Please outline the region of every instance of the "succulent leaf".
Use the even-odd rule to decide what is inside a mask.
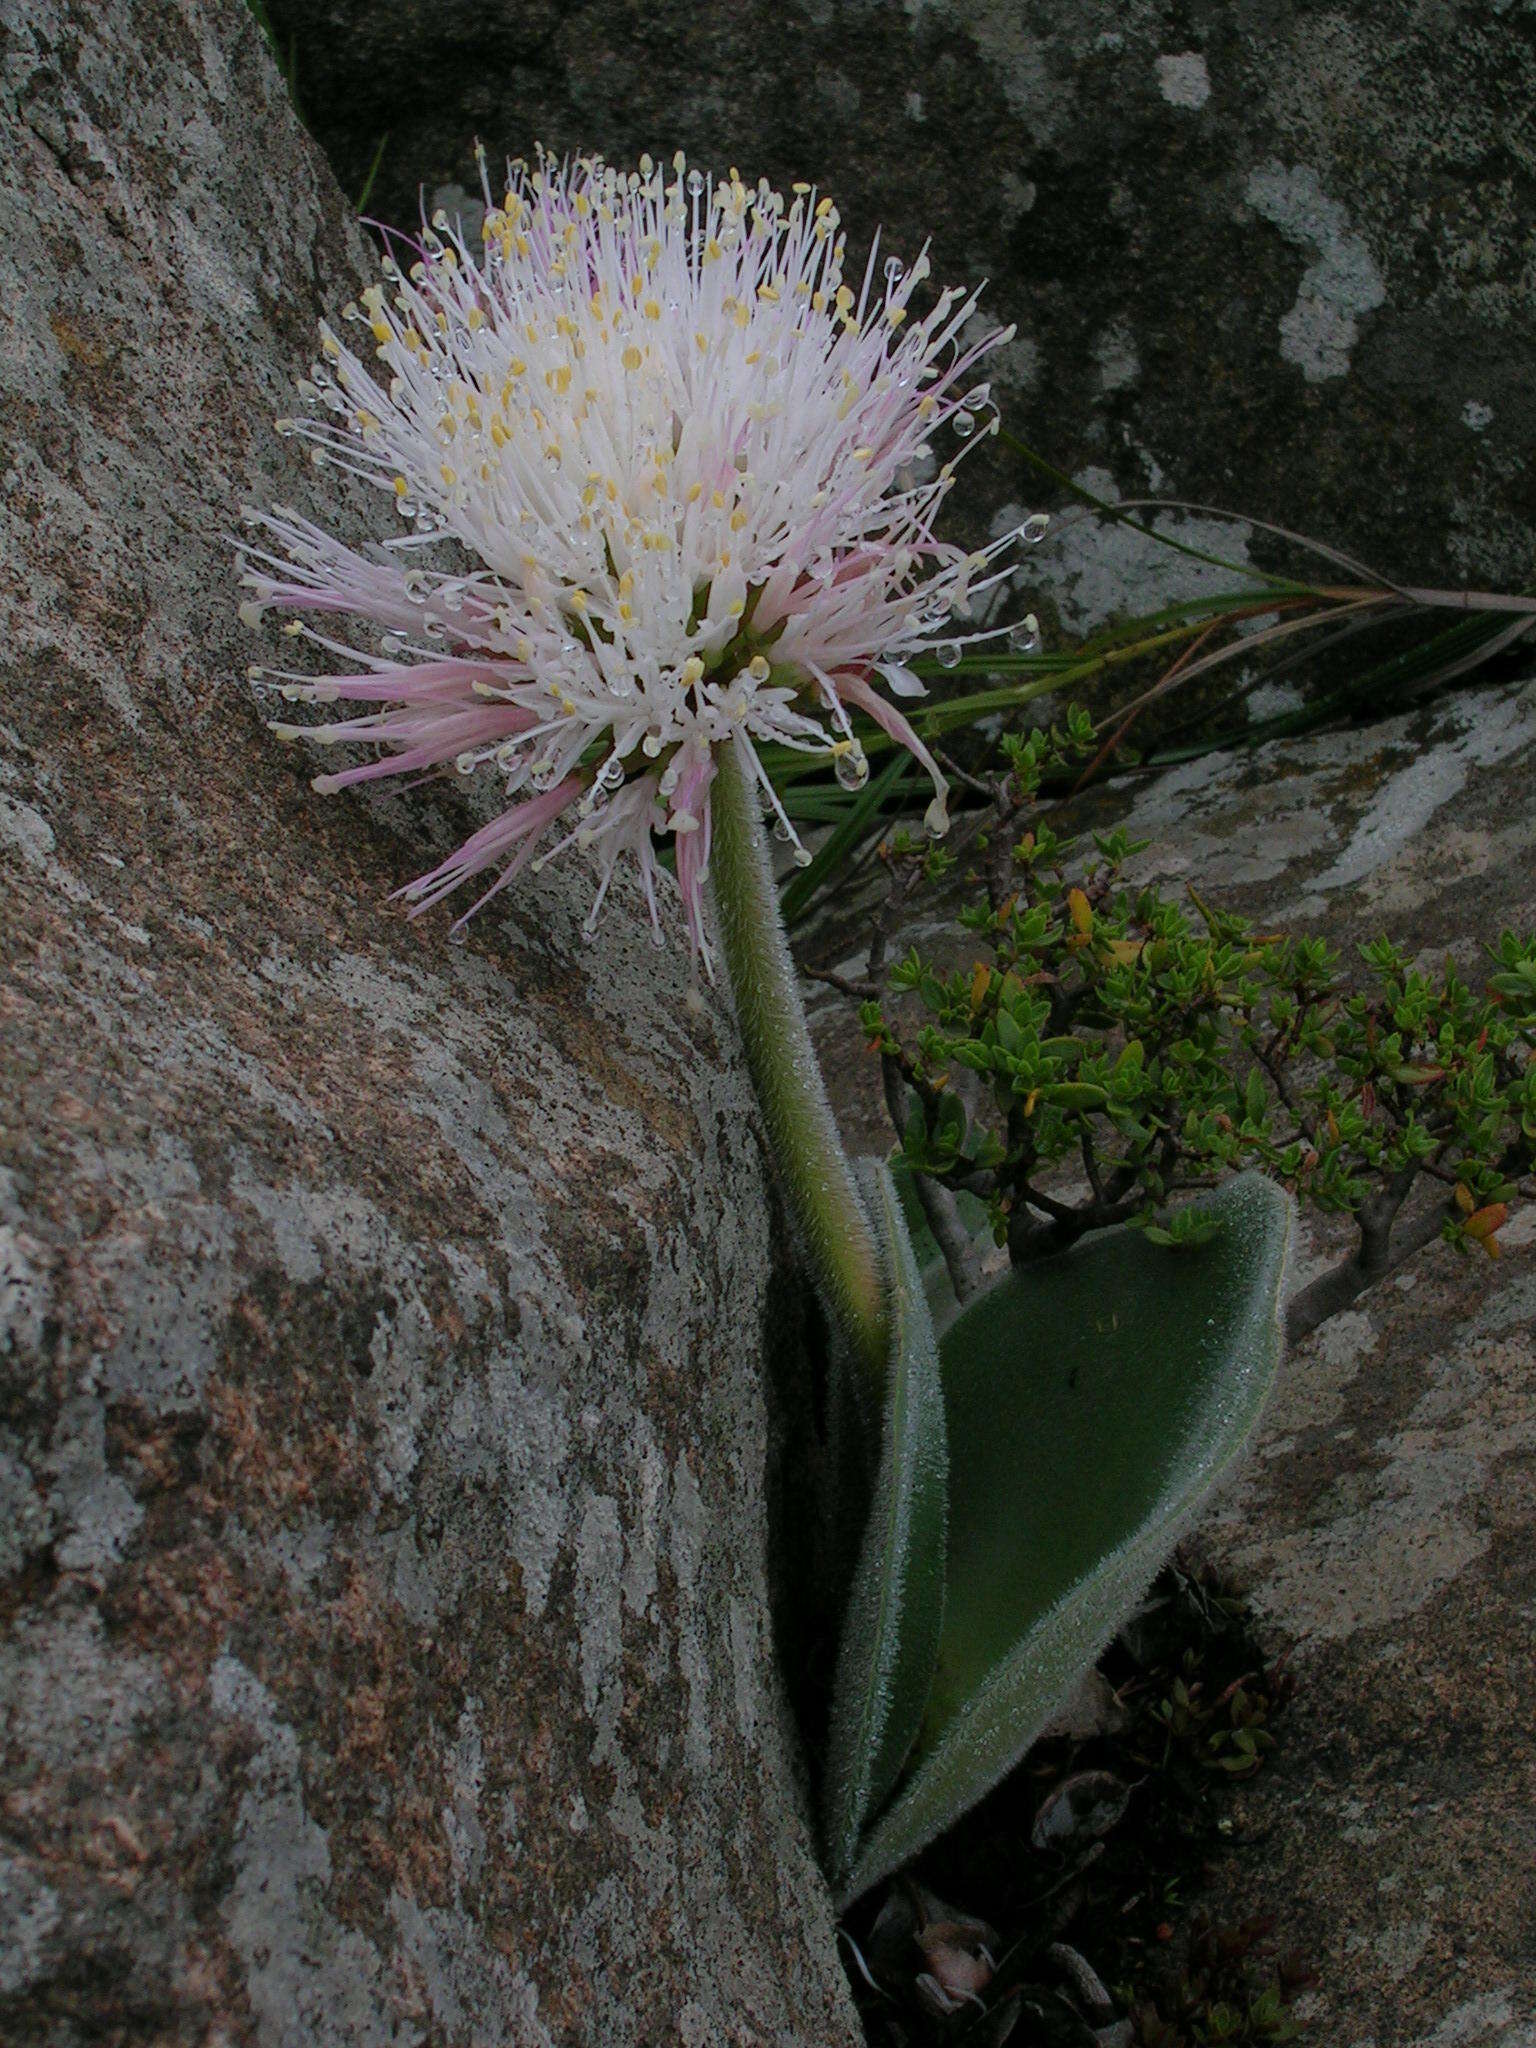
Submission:
[[[845,1614],[834,1687],[823,1794],[828,1861],[839,1877],[850,1869],[863,1825],[893,1788],[922,1721],[930,1690],[943,1617],[946,1537],[945,1419],[936,1341],[919,1271],[890,1169],[867,1161],[863,1186],[883,1248],[891,1291],[891,1359],[884,1399],[880,1460]]]
[[[1209,1240],[1169,1252],[1133,1230],[1111,1231],[1061,1257],[1012,1274],[955,1319],[941,1347],[951,1483],[945,1609],[937,1665],[914,1760],[896,1798],[865,1836],[844,1893],[851,1900],[942,1832],[1010,1769],[1139,1598],[1203,1495],[1236,1453],[1256,1419],[1280,1356],[1279,1293],[1290,1226],[1289,1199],[1265,1177],[1249,1173],[1231,1182],[1206,1205],[1221,1226]]]

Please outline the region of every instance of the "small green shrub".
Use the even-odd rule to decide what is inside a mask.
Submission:
[[[1432,1235],[1491,1254],[1536,1146],[1536,937],[1501,934],[1480,987],[1468,984],[1451,961],[1426,971],[1386,938],[1362,948],[1355,978],[1322,940],[1264,932],[1188,890],[1182,903],[1125,879],[1137,846],[1124,831],[1063,839],[1039,808],[1040,781],[1086,759],[1095,741],[1086,713],[1070,712],[1064,728],[1004,739],[989,819],[969,848],[976,890],[957,915],[977,954],[969,968],[942,972],[914,948],[890,967],[884,990],[862,1002],[861,1020],[906,1103],[899,1152],[915,1175],[982,1201],[993,1236],[1022,1265],[1114,1223],[1131,1222],[1168,1247],[1197,1241],[1208,1225],[1176,1199],[1242,1168],[1260,1168],[1314,1207],[1354,1218],[1359,1245],[1345,1266],[1306,1289],[1291,1317],[1292,1336],[1324,1319]],[[944,878],[957,858],[897,834],[884,852],[891,869]]]

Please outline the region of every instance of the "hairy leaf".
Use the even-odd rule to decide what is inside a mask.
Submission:
[[[1058,1259],[1015,1273],[956,1318],[941,1347],[951,1473],[945,1621],[928,1709],[908,1778],[863,1843],[844,1897],[854,1898],[949,1826],[1011,1768],[1141,1595],[1200,1499],[1249,1434],[1273,1375],[1281,1345],[1277,1305],[1291,1212],[1285,1194],[1261,1176],[1245,1174],[1207,1205],[1221,1225],[1209,1242],[1163,1251],[1132,1229],[1110,1232]]]
[[[892,1355],[885,1395],[880,1462],[845,1614],[834,1687],[824,1788],[825,1827],[829,1864],[840,1877],[850,1869],[862,1828],[869,1814],[889,1795],[917,1733],[929,1695],[943,1616],[945,1556],[945,1419],[934,1330],[891,1171],[869,1161],[863,1180],[892,1285]]]

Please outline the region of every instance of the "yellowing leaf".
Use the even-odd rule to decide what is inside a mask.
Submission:
[[[1496,1202],[1478,1209],[1468,1217],[1464,1227],[1468,1235],[1488,1246],[1494,1235],[1507,1219],[1508,1207],[1506,1203]]]
[[[991,970],[986,962],[978,961],[974,966],[970,995],[970,1005],[973,1012],[980,1008],[988,990]]]
[[[1457,1182],[1454,1191],[1454,1198],[1463,1214],[1469,1216],[1475,1211],[1476,1203],[1470,1189],[1464,1182]]]
[[[1066,900],[1072,924],[1080,935],[1087,937],[1091,932],[1093,920],[1091,907],[1085,894],[1081,888],[1075,887],[1068,891]]]

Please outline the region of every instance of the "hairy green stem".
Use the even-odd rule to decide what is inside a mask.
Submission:
[[[888,1366],[890,1335],[888,1291],[873,1230],[840,1139],[813,1049],[779,909],[766,834],[752,774],[733,743],[716,750],[717,771],[712,793],[713,841],[709,867],[721,941],[751,1073],[780,1173],[823,1295],[873,1400],[880,1398]]]

